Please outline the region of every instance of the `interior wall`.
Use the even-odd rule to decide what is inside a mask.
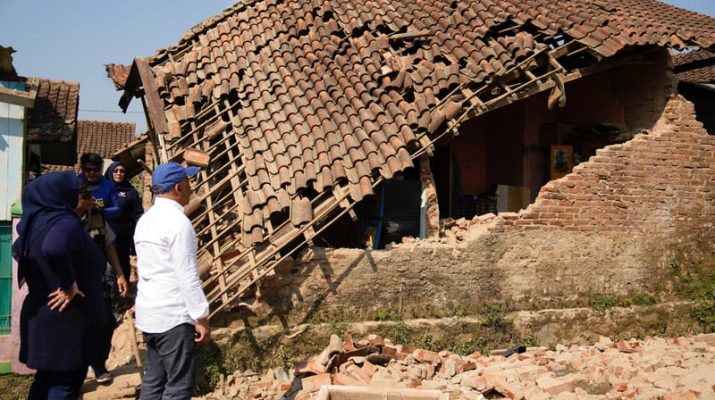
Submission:
[[[715,113],[712,111],[715,110],[715,89],[711,89],[686,82],[680,82],[678,85],[678,92],[694,104],[698,120],[702,122],[705,128],[710,135],[715,135]]]
[[[524,186],[530,189],[530,202],[534,201],[541,187],[549,181],[549,152],[551,144],[560,144],[555,125],[605,125],[623,133],[634,133],[639,130],[651,128],[662,112],[668,97],[673,92],[673,80],[667,52],[663,50],[651,53],[647,63],[621,65],[571,82],[566,85],[567,102],[564,108],[547,109],[547,92],[542,93],[468,121],[460,130],[460,135],[450,141],[457,164],[455,179],[466,196],[493,189],[498,185]],[[586,139],[581,143],[582,161],[586,161],[598,149],[614,142],[604,137],[598,140]],[[624,134],[620,141],[628,140],[633,134]]]

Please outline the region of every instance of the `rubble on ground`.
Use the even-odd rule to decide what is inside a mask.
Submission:
[[[483,234],[490,232],[496,227],[500,220],[510,216],[516,216],[516,213],[500,213],[498,216],[492,213],[476,216],[471,219],[461,218],[458,219],[448,218],[440,220],[440,231],[438,236],[423,239],[407,236],[402,238],[401,244],[437,243],[451,246],[471,241]]]
[[[398,393],[414,388],[435,390],[453,400],[504,399],[666,399],[698,399],[715,398],[715,333],[669,339],[657,338],[622,340],[615,342],[603,337],[593,346],[526,347],[522,346],[482,354],[478,353],[462,356],[446,351],[434,352],[407,344],[395,344],[377,335],[371,335],[356,341],[348,334],[342,339],[333,334],[328,346],[319,354],[299,364],[290,372],[280,368],[261,374],[250,372],[237,372],[222,381],[215,392],[203,398],[207,400],[240,399],[288,399],[303,400],[326,399],[324,385],[339,385],[368,388],[374,393],[376,388],[384,388],[385,392]],[[360,398],[374,398],[367,395]]]

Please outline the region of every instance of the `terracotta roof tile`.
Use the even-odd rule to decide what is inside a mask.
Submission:
[[[41,78],[28,78],[27,82],[37,93],[34,108],[29,111],[27,137],[31,141],[69,141],[74,140],[76,133],[76,124],[79,100],[79,83],[45,79]]]
[[[77,125],[77,142],[76,146],[77,162],[74,166],[47,164],[43,164],[43,172],[74,170],[79,173],[79,159],[82,154],[90,152],[97,153],[103,158],[110,159],[114,153],[136,139],[135,132],[135,124],[131,123],[100,121],[79,121]]]
[[[676,55],[672,57],[675,72],[678,79],[682,81],[697,83],[711,84],[715,83],[715,53],[705,49],[700,49],[688,53]]]
[[[84,153],[91,152],[96,153],[105,158],[111,158],[112,154],[125,145],[136,139],[136,129],[134,123],[99,121],[87,121],[81,120],[78,124],[77,154],[79,158]]]
[[[117,90],[123,90],[130,72],[131,66],[110,63],[105,66],[107,74],[114,84]]]
[[[459,85],[480,85],[507,74],[519,63],[540,52],[572,39],[596,59],[611,57],[629,47],[640,45],[676,46],[693,45],[715,46],[715,19],[650,0],[625,0],[615,3],[598,0],[470,0],[452,3],[373,0],[322,1],[312,0],[250,0],[235,4],[220,14],[190,29],[176,46],[162,50],[149,60],[169,127],[170,154],[178,154],[187,143],[197,143],[212,153],[213,168],[228,170],[234,165],[244,166],[232,188],[248,201],[243,207],[238,200],[222,204],[222,208],[241,210],[242,235],[250,240],[263,239],[269,218],[281,210],[290,212],[290,218],[297,226],[305,222],[306,211],[305,194],[323,192],[340,182],[348,182],[348,194],[356,201],[373,192],[371,184],[378,174],[387,177],[412,166],[411,158],[421,135],[437,133],[465,110],[463,99],[453,97]],[[523,68],[536,69],[537,63],[532,61]]]

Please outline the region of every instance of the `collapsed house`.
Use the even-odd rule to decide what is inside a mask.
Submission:
[[[671,99],[674,81],[668,48],[715,47],[715,19],[654,1],[561,1],[341,2],[267,0],[240,2],[189,30],[177,44],[147,58],[136,58],[130,67],[110,65],[107,71],[123,94],[119,104],[125,111],[133,97],[142,100],[149,123],[149,134],[134,145],[148,149],[148,163],[173,160],[203,167],[194,184],[196,194],[185,210],[197,230],[200,260],[210,273],[204,284],[214,314],[225,309],[286,260],[308,246],[379,248],[404,236],[431,238],[440,235],[440,221],[527,209],[519,214],[507,214],[493,230],[608,231],[648,230],[649,219],[640,211],[650,207],[653,215],[670,212],[657,205],[661,199],[640,195],[655,188],[638,186],[668,158],[656,153],[653,165],[620,182],[611,179],[639,160],[652,141],[672,141],[674,148],[662,152],[692,152],[691,168],[703,172],[675,191],[709,197],[713,173],[712,140],[706,136],[680,146],[681,137],[667,139],[641,135],[673,124],[701,130],[694,118],[680,125],[678,113],[692,111],[681,99]],[[116,156],[131,159],[142,153],[130,145]],[[712,197],[706,198],[705,215],[712,215]],[[584,192],[584,184],[600,187]]]

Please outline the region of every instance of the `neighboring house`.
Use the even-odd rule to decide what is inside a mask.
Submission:
[[[150,126],[149,137],[156,163],[174,159],[204,167],[195,182],[196,196],[186,209],[197,230],[201,262],[212,267],[212,276],[204,283],[214,313],[225,309],[233,300],[253,293],[256,283],[303,247],[315,245],[380,247],[405,235],[437,236],[441,219],[471,217],[494,211],[524,211],[502,217],[499,232],[537,235],[546,232],[574,232],[583,243],[592,243],[591,231],[618,232],[642,241],[673,232],[682,221],[682,209],[697,203],[707,216],[713,205],[705,200],[713,174],[709,139],[689,139],[700,132],[687,104],[673,95],[669,48],[715,47],[715,19],[652,0],[598,1],[571,0],[423,2],[322,2],[242,1],[189,30],[178,43],[148,58],[136,58],[130,68],[108,67],[108,72],[123,93],[119,106],[126,110],[133,97],[141,97]],[[632,148],[645,155],[663,151],[656,146],[666,139],[675,143],[698,141],[694,150],[703,162],[652,155],[653,164],[631,174],[629,167],[645,161]],[[570,271],[569,256],[548,247],[558,271]],[[606,284],[595,275],[573,290],[596,291]],[[683,112],[683,128],[673,128],[678,112]],[[697,180],[682,174],[700,167]],[[473,260],[490,259],[490,254],[474,254]],[[488,276],[512,276],[512,270]]]
[[[37,97],[35,106],[28,116],[28,125],[26,134],[28,151],[27,168],[31,173],[37,174],[41,173],[41,164],[68,165],[73,165],[76,158],[77,134],[77,118],[79,102],[79,83],[45,79],[41,78],[28,78],[26,82],[37,88]]]
[[[711,51],[706,49],[698,49],[691,52],[673,56],[673,68],[678,81],[678,92],[690,101],[694,103],[697,116],[711,135],[715,135],[715,51]]]
[[[11,245],[16,236],[16,226],[22,214],[20,199],[25,180],[38,173],[40,162],[72,164],[75,158],[76,125],[79,89],[79,84],[38,78],[26,78],[18,76],[12,65],[12,49],[0,46],[0,176],[1,185],[0,192],[0,372],[27,372],[25,368],[17,362],[19,339],[19,315],[21,304],[27,289],[19,289],[15,277],[16,265],[11,254]]]
[[[77,133],[76,148],[72,150],[76,157],[75,162],[72,166],[51,164],[42,164],[43,172],[48,171],[55,171],[73,169],[79,173],[79,159],[82,154],[92,152],[100,155],[104,160],[103,171],[112,161],[112,157],[113,153],[135,140],[135,133],[136,129],[134,123],[103,121],[86,121],[80,120],[77,125]]]

